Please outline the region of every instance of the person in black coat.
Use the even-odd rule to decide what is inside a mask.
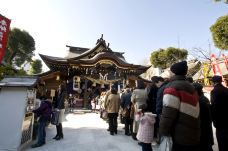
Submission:
[[[125,115],[123,115],[125,127],[125,135],[130,136],[132,134],[133,130],[133,119],[130,118],[131,106],[132,105],[131,100],[131,92],[129,87],[127,86],[125,89],[125,90],[121,97],[121,104],[120,104],[123,109],[123,112],[125,112]]]
[[[152,80],[152,84],[148,95],[147,106],[148,113],[149,112],[153,112],[151,113],[156,114],[156,104],[157,94],[159,89],[162,84],[163,84],[164,80],[162,77],[154,76],[150,79]],[[156,122],[154,128],[154,137],[157,138],[157,130],[159,125],[157,121],[159,119],[156,119]]]
[[[66,84],[64,80],[60,85],[58,90],[57,93],[56,97],[53,98],[53,105],[55,109],[55,110],[59,110],[60,111],[59,120],[59,124],[57,125],[56,126],[57,133],[55,137],[52,139],[54,139],[58,140],[63,139],[63,134],[62,123],[64,118],[65,106],[65,102],[64,104],[66,97],[67,94],[66,89]]]
[[[213,151],[212,147],[214,143],[213,137],[212,122],[210,107],[210,103],[208,99],[208,98],[205,97],[203,93],[203,86],[201,84],[197,83],[193,83],[193,85],[198,94],[199,98],[200,112],[200,127],[201,131],[200,142],[200,150],[205,151]]]
[[[222,77],[220,76],[213,76],[211,80],[214,87],[214,88],[211,92],[211,108],[212,118],[214,126],[216,129],[216,134],[218,145],[219,151],[228,151],[228,119],[227,117],[228,113],[228,108],[227,110],[228,104],[228,89],[222,85]]]

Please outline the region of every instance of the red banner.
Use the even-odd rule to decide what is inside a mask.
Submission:
[[[3,16],[0,13],[0,65],[4,56],[7,43],[9,33],[10,23],[11,21],[7,18]]]

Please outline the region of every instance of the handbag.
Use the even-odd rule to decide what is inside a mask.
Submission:
[[[122,112],[122,116],[125,117],[130,117],[130,110],[128,108],[124,108]]]
[[[159,146],[158,151],[172,151],[173,142],[171,137],[169,136],[162,136],[161,138],[161,142]]]
[[[50,119],[51,124],[56,125],[60,124],[59,123],[60,110],[54,110],[51,115],[51,121]]]
[[[103,119],[107,119],[108,117],[108,113],[105,109],[102,113],[102,117]]]

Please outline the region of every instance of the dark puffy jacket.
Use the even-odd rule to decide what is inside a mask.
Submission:
[[[147,105],[147,110],[150,112],[154,113],[155,115],[156,111],[156,101],[158,89],[156,85],[154,84],[153,84],[150,89],[148,96],[147,103],[146,101]]]
[[[166,87],[164,91],[162,112],[160,120],[159,129],[161,136],[172,136],[172,137],[174,144],[177,144],[187,146],[198,146],[200,143],[200,118],[199,101],[198,96],[194,88],[190,83],[185,80],[185,76],[177,76],[177,75],[173,77],[172,78],[170,82]]]

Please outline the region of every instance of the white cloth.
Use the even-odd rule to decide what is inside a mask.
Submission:
[[[65,109],[60,109],[59,122],[60,123],[62,123],[65,119],[64,112],[65,114]]]

